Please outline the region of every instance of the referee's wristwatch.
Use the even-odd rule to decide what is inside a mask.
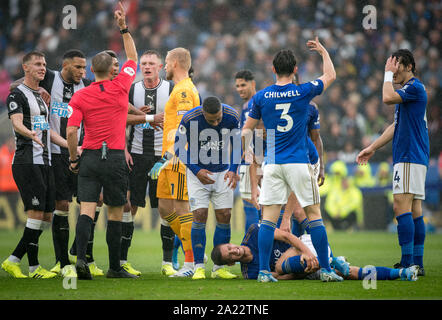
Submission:
[[[123,29],[120,29],[120,34],[129,33],[130,33],[128,29],[128,27],[127,27]]]

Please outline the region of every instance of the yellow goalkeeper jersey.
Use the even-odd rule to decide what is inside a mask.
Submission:
[[[173,150],[176,131],[178,128],[184,114],[190,110],[200,105],[200,100],[198,91],[190,78],[188,77],[176,83],[169,97],[169,99],[165,106],[163,131],[162,154],[164,157],[165,152],[168,151],[173,154]],[[172,161],[171,160],[165,169],[170,169],[174,171],[179,171],[185,174],[185,167],[175,156]]]

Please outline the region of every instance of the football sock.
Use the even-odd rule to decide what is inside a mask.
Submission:
[[[91,226],[91,230],[87,246],[86,254],[87,262],[89,263],[94,262],[93,251],[94,237],[95,231],[95,227],[98,220],[101,209],[101,207],[96,207],[95,215]]]
[[[27,243],[25,237],[25,235],[24,232],[19,242],[14,250],[11,255],[12,256],[17,258],[19,260],[17,261],[9,259],[10,261],[15,262],[20,262],[23,257],[26,253],[27,249]],[[25,233],[25,230],[24,231]]]
[[[218,246],[216,245],[222,244],[229,243],[231,238],[231,227],[230,223],[225,224],[223,223],[216,222],[216,226],[214,234],[213,243],[213,247]]]
[[[300,223],[293,217],[291,219],[291,231],[296,237],[300,237],[304,232],[302,231],[304,231]]]
[[[160,226],[160,234],[162,242],[163,260],[165,262],[172,262],[174,239],[177,238],[173,230],[172,229],[165,220],[162,220]]]
[[[85,214],[80,214],[77,221],[76,230],[76,247],[77,259],[82,259],[80,260],[86,261],[86,252],[91,230],[91,226],[93,223],[93,219]]]
[[[393,269],[385,267],[370,267],[368,268],[360,268],[358,272],[358,280],[363,280],[374,271],[377,274],[374,276],[370,276],[378,280],[394,280],[399,278],[400,276],[400,269]]]
[[[206,244],[206,224],[204,223],[193,222],[191,232],[192,246],[194,258],[195,265],[200,264],[204,264],[204,256]]]
[[[69,229],[68,212],[59,210],[55,210],[53,215],[52,228],[53,241],[56,260],[60,262],[60,267],[62,268],[69,263],[68,255],[69,235]]]
[[[325,227],[322,219],[318,219],[309,222],[309,226],[311,238],[314,247],[317,253],[318,260],[321,268],[328,270],[326,271],[331,271],[329,260],[329,247],[327,235]]]
[[[109,268],[115,271],[119,271],[121,267],[120,266],[120,254],[121,244],[122,226],[122,222],[118,221],[108,220],[107,224],[106,235],[106,242],[108,246],[109,262]]]
[[[418,265],[423,268],[423,263],[424,245],[426,233],[425,224],[423,217],[424,216],[421,216],[413,220],[414,221],[415,231],[414,237],[413,258],[413,264]]]
[[[23,237],[24,237],[26,244],[26,250],[28,258],[29,266],[32,267],[39,265],[38,258],[38,240],[41,233],[40,229],[42,221],[40,220],[28,218],[27,221]]]
[[[121,225],[122,225],[122,229],[121,244],[120,259],[123,260],[127,261],[128,251],[131,244],[131,241],[133,236],[134,228],[134,224],[132,215],[130,211],[128,212],[124,212],[123,215]]]
[[[193,262],[192,239],[192,230],[193,214],[190,212],[178,217],[178,219],[180,223],[180,239],[183,244],[184,254],[184,262]]]
[[[306,218],[301,222],[300,226],[301,230],[301,236],[305,231],[308,234],[310,234],[309,222],[307,218]]]
[[[404,267],[410,266],[413,262],[413,250],[415,233],[414,230],[415,226],[413,221],[411,212],[407,212],[396,217],[398,224],[397,228],[398,232],[398,236],[399,244],[401,247],[401,259],[400,264]]]
[[[259,222],[259,212],[252,204],[247,201],[243,200],[243,204],[245,215],[245,232],[247,232],[247,231],[250,226],[251,225]]]
[[[304,273],[304,270],[307,266],[307,262],[301,263],[300,257],[301,258],[300,254],[299,256],[294,256],[290,257],[283,262],[281,267],[284,274],[297,273]]]
[[[274,237],[274,233],[276,226],[276,224],[270,221],[266,220],[262,220],[261,225],[258,232],[258,237],[259,259],[259,270],[261,271],[265,270],[270,272],[269,260],[270,260],[271,251],[273,244]]]
[[[180,222],[177,215],[176,216],[176,212],[173,212],[164,218],[177,236],[180,236],[180,231],[181,225],[180,227]]]

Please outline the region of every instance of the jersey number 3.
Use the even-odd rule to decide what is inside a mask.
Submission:
[[[289,103],[286,103],[282,104],[276,104],[275,106],[275,110],[282,110],[282,112],[280,118],[281,119],[283,119],[287,121],[287,124],[284,126],[277,125],[277,130],[281,132],[286,132],[290,130],[293,126],[293,120],[291,116],[289,115],[288,114],[291,104]]]

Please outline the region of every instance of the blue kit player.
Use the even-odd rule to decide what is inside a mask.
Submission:
[[[216,219],[216,226],[213,241],[214,246],[230,242],[231,232],[230,221],[233,204],[233,193],[239,179],[237,172],[238,165],[241,160],[241,145],[240,118],[236,110],[229,106],[221,103],[217,97],[209,97],[204,100],[202,105],[187,112],[183,117],[176,134],[175,149],[178,156],[187,168],[187,185],[190,208],[193,214],[193,220],[191,232],[192,247],[194,256],[195,270],[192,279],[196,280],[205,279],[204,257],[206,242],[206,233],[205,229],[208,215],[209,202],[212,202]],[[231,273],[223,266],[214,265],[211,275],[212,278],[232,279],[238,277]]]
[[[393,168],[393,179],[392,183],[394,202],[394,213],[398,223],[397,227],[399,244],[401,248],[401,261],[394,267],[406,267],[413,265],[419,265],[419,275],[424,275],[423,258],[425,235],[425,226],[422,213],[422,202],[425,198],[425,181],[429,158],[429,139],[426,114],[427,97],[425,86],[414,75],[416,71],[414,58],[411,52],[405,49],[399,49],[387,61],[385,67],[385,75],[383,87],[383,102],[388,105],[395,105],[395,121],[386,129],[382,135],[369,146],[360,152],[356,159],[359,164],[366,164],[377,150],[392,140]],[[394,90],[393,83],[402,85],[400,89]]]
[[[301,279],[316,280],[320,278],[320,272],[318,268],[317,254],[312,244],[310,235],[304,235],[299,238],[290,233],[284,231],[276,228],[269,263],[274,277],[280,280],[294,280]],[[232,265],[239,261],[241,267],[241,272],[244,279],[257,279],[259,272],[259,266],[258,233],[260,228],[260,224],[252,224],[243,239],[240,246],[230,243],[218,245],[212,251],[211,256],[213,261],[220,265],[226,264]],[[415,265],[408,268],[393,268],[369,266],[362,268],[355,266],[351,266],[344,257],[330,257],[331,265],[344,279],[355,280],[373,279],[380,280],[391,280],[400,279],[404,281],[416,281],[418,278],[418,269]]]
[[[267,137],[267,144],[262,186],[259,202],[262,207],[263,213],[262,223],[259,232],[259,259],[260,271],[258,277],[258,282],[278,281],[270,274],[269,258],[274,237],[274,232],[280,213],[281,206],[286,203],[290,192],[294,192],[299,202],[304,209],[309,221],[309,229],[313,245],[318,255],[321,279],[326,282],[343,281],[330,267],[328,252],[328,242],[326,230],[321,217],[319,189],[313,171],[308,154],[307,139],[307,127],[309,104],[314,97],[321,94],[336,78],[336,74],[333,64],[327,51],[317,39],[308,41],[307,45],[311,50],[316,51],[322,56],[323,64],[323,75],[316,80],[298,86],[292,83],[293,76],[297,71],[296,60],[291,50],[281,50],[274,56],[272,69],[276,76],[276,83],[258,92],[252,99],[252,108],[243,128],[244,148],[248,147],[251,133],[258,123],[259,119],[263,119]]]

